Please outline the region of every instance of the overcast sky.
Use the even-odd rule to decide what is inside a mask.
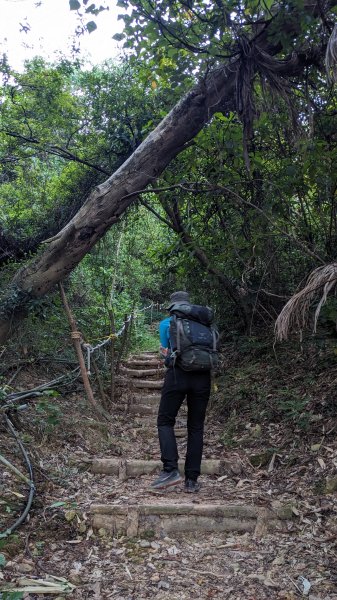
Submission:
[[[70,58],[72,57],[71,49],[73,34],[79,22],[77,12],[69,10],[69,0],[7,0],[0,0],[0,54],[7,53],[10,66],[17,69],[22,69],[23,61],[36,55],[40,55],[47,59],[54,60],[62,53]],[[90,56],[93,64],[101,62],[107,58],[112,58],[118,56],[118,43],[111,38],[113,34],[122,30],[123,22],[117,20],[118,9],[112,1],[110,10],[101,12],[96,18],[88,14],[86,21],[94,20],[99,28],[90,34],[86,34],[80,38],[81,56]],[[19,31],[28,24],[30,28],[29,32]],[[37,5],[41,2],[41,7]]]

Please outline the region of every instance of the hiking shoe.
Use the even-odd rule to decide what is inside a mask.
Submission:
[[[200,485],[196,480],[186,479],[185,481],[184,492],[189,493],[195,493],[199,491],[201,486]]]
[[[164,489],[168,487],[173,486],[177,484],[181,481],[181,477],[178,470],[174,468],[174,470],[169,472],[167,471],[162,471],[157,479],[150,484],[150,489],[153,490]]]

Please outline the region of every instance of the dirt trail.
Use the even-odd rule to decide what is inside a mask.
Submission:
[[[130,359],[123,369],[124,392],[112,427],[83,416],[88,428],[87,435],[75,427],[76,415],[64,421],[64,444],[51,453],[43,442],[38,450],[41,474],[50,473],[49,478],[41,476],[38,496],[28,524],[21,530],[15,548],[3,550],[8,563],[1,573],[5,581],[16,582],[20,575],[44,578],[48,574],[64,577],[76,587],[69,597],[77,600],[114,598],[118,600],[217,598],[234,600],[295,599],[310,585],[308,597],[312,600],[337,600],[336,540],[337,536],[335,499],[333,495],[321,497],[305,491],[312,475],[311,466],[296,465],[282,469],[273,456],[266,467],[252,467],[245,449],[225,451],[220,439],[221,424],[210,414],[206,425],[204,463],[211,471],[201,476],[202,487],[199,494],[184,494],[182,485],[160,494],[149,492],[149,485],[157,471],[159,451],[155,425],[160,389],[139,382],[161,382],[162,370],[155,355],[140,355]],[[183,459],[186,449],[186,418],[182,411],[177,424],[179,453]],[[101,449],[98,439],[104,436],[110,441]],[[45,596],[30,594],[26,598],[41,598]],[[8,477],[7,487],[14,484]],[[60,593],[57,600],[66,596]]]

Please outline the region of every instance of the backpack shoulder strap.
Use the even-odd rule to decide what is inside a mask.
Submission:
[[[177,317],[176,316],[177,330],[177,349],[178,355],[181,351],[181,334],[184,334],[183,324],[182,323],[182,319]]]
[[[213,341],[213,349],[214,351],[218,351],[219,349],[219,332],[216,326],[211,326],[210,330],[211,329]]]

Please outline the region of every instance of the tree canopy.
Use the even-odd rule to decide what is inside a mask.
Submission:
[[[332,57],[336,6],[333,1],[323,6],[298,1],[283,3],[258,2],[138,1],[119,0],[118,4],[125,25],[123,34],[117,34],[127,54],[119,64],[108,63],[91,71],[83,70],[79,61],[47,64],[39,57],[27,64],[24,73],[14,73],[4,57],[1,68],[3,73],[0,151],[1,260],[5,271],[11,271],[8,260],[23,261],[12,282],[2,289],[0,339],[5,342],[12,325],[71,272],[113,225],[132,231],[136,216],[124,218],[132,205],[137,208],[139,228],[149,211],[151,235],[146,249],[136,236],[133,246],[150,270],[138,293],[160,298],[177,286],[189,288],[202,301],[209,299],[216,305],[221,322],[225,323],[229,308],[233,314],[232,322],[246,330],[270,324],[298,283],[311,269],[336,259],[336,95],[324,63],[327,46]],[[77,0],[70,9],[88,11],[87,3]],[[111,265],[117,248],[111,245]],[[90,5],[92,16],[101,7]],[[328,60],[330,75],[334,65]]]

